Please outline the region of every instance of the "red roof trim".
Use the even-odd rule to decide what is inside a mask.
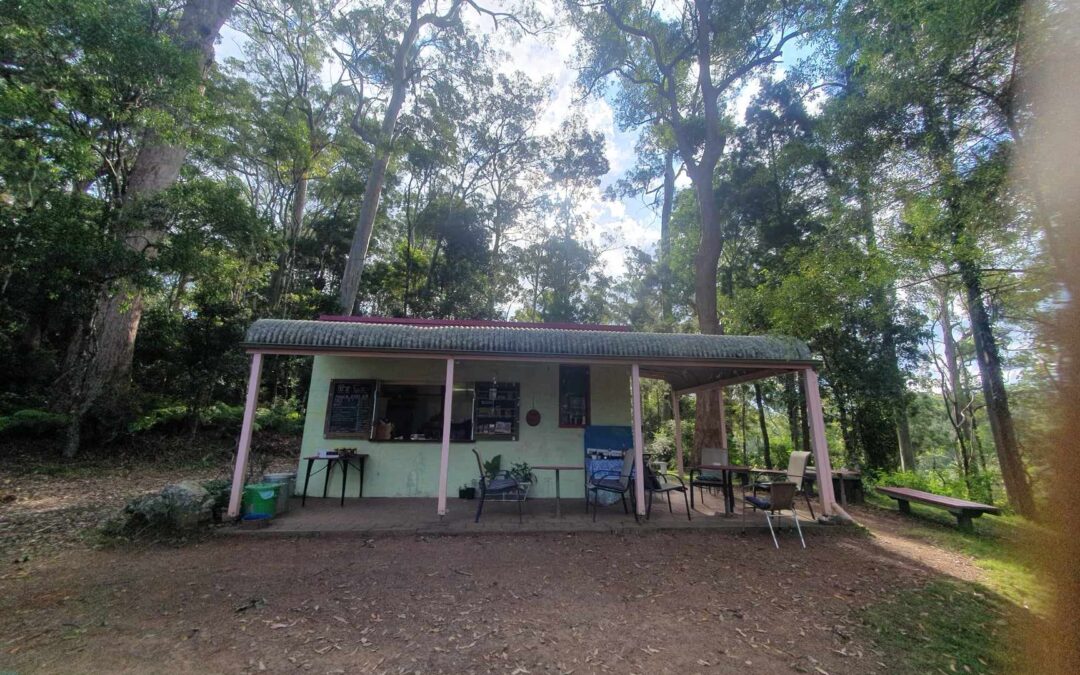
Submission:
[[[493,320],[408,318],[363,316],[320,315],[319,321],[327,321],[422,326],[492,327],[511,328],[539,328],[563,330],[600,331],[621,332],[631,332],[631,327],[623,325],[528,322],[497,321]]]

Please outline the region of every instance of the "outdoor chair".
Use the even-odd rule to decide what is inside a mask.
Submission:
[[[632,488],[631,478],[634,468],[634,453],[628,449],[623,456],[623,463],[620,471],[606,470],[595,471],[588,477],[587,492],[592,494],[593,510],[593,522],[596,520],[599,502],[599,492],[605,492],[619,495],[623,505],[625,513],[629,513],[626,496],[630,492],[631,504],[635,506],[634,511],[635,520],[638,520],[634,495]]]
[[[683,496],[688,520],[692,520],[688,496],[688,489],[681,477],[653,471],[651,467],[647,467],[645,477],[645,487],[648,493],[648,498],[646,514],[648,520],[651,516],[651,510],[654,494],[664,494],[671,514],[673,512],[671,501],[671,493],[680,492]]]
[[[501,470],[495,473],[489,481],[485,473],[483,461],[475,447],[472,451],[477,461],[479,472],[479,503],[474,522],[479,523],[485,501],[490,498],[496,501],[517,501],[520,524],[522,521],[523,504],[527,491],[507,470]]]
[[[762,510],[766,517],[768,525],[775,547],[779,548],[777,536],[773,524],[773,519],[776,519],[778,528],[782,517],[781,511],[789,510],[803,548],[806,548],[805,542],[794,506],[796,487],[794,482],[772,482],[768,496],[744,495],[744,501],[752,506],[752,510]],[[746,511],[744,503],[743,513],[744,529],[746,521]]]
[[[699,489],[702,503],[704,503],[704,491],[707,487],[711,493],[718,489],[722,491],[726,488],[723,473],[717,472],[703,471],[692,479],[690,487],[691,492],[695,487]],[[723,465],[728,464],[728,451],[723,448],[702,448],[700,461],[702,465],[716,464]]]
[[[786,482],[794,484],[796,495],[801,494],[804,498],[812,520],[815,518],[809,495],[805,489],[804,479],[810,455],[808,451],[797,451],[791,453],[786,471],[756,469],[752,471],[752,480],[750,486],[744,486],[744,494],[747,487],[756,495],[758,491],[769,492],[776,482],[767,480],[759,481],[757,476],[763,476],[773,475],[781,478]]]

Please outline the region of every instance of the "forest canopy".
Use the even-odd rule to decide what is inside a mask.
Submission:
[[[1054,38],[1056,2],[1027,8],[1018,0],[805,0],[670,0],[567,0],[558,4],[485,0],[57,0],[7,3],[0,17],[0,292],[0,435],[52,434],[66,455],[165,426],[233,429],[248,363],[238,342],[256,317],[307,319],[333,314],[627,324],[640,331],[791,335],[806,340],[820,360],[830,446],[838,464],[900,474],[896,479],[1033,513],[1049,421],[1044,402],[1057,386],[1057,352],[1045,335],[1064,292],[1053,282],[1055,218],[1019,164],[1033,127],[1024,81]],[[744,460],[774,466],[809,442],[798,378],[731,386],[723,403],[713,395],[683,401],[687,432],[700,448],[723,434]],[[293,420],[305,405],[309,362],[279,356],[265,367],[263,401]],[[658,456],[672,449],[672,413],[667,385],[651,382],[645,394],[647,438]]]

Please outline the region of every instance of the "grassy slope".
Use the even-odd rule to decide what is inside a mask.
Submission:
[[[913,515],[904,536],[924,541],[937,547],[972,557],[978,566],[986,571],[985,584],[975,584],[948,579],[937,579],[921,589],[900,592],[889,602],[872,607],[864,612],[863,619],[875,642],[888,654],[898,657],[896,672],[997,673],[1007,670],[1014,640],[1008,633],[1019,624],[1044,614],[1048,601],[1048,590],[1037,581],[1033,561],[1036,554],[1033,545],[1038,527],[1016,516],[986,516],[975,520],[975,532],[965,533],[958,530],[952,515],[939,509],[912,504]],[[892,500],[871,496],[868,501],[877,506],[896,509]]]

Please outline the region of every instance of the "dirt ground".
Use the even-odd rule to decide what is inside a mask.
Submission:
[[[214,540],[181,548],[67,552],[0,580],[0,668],[20,672],[235,672],[239,671],[382,672],[694,672],[723,671],[863,673],[887,671],[885,657],[854,638],[853,611],[900,587],[918,584],[929,571],[861,536],[813,534],[804,552],[789,541],[777,552],[763,536],[681,532],[643,535],[578,535],[357,539]]]
[[[516,675],[544,672],[758,672],[863,673],[887,672],[893,655],[882,653],[859,637],[857,613],[862,607],[941,575],[976,581],[981,573],[969,559],[902,537],[903,522],[875,509],[854,509],[874,535],[849,527],[808,532],[806,551],[789,535],[775,551],[767,534],[717,531],[430,537],[252,539],[221,537],[177,547],[156,545],[94,551],[72,528],[54,528],[55,522],[82,513],[83,529],[123,501],[123,495],[160,487],[165,477],[142,473],[138,479],[114,474],[96,502],[91,478],[47,480],[54,503],[41,503],[45,483],[20,483],[17,500],[0,506],[6,560],[0,570],[0,672],[313,672],[498,672]]]

